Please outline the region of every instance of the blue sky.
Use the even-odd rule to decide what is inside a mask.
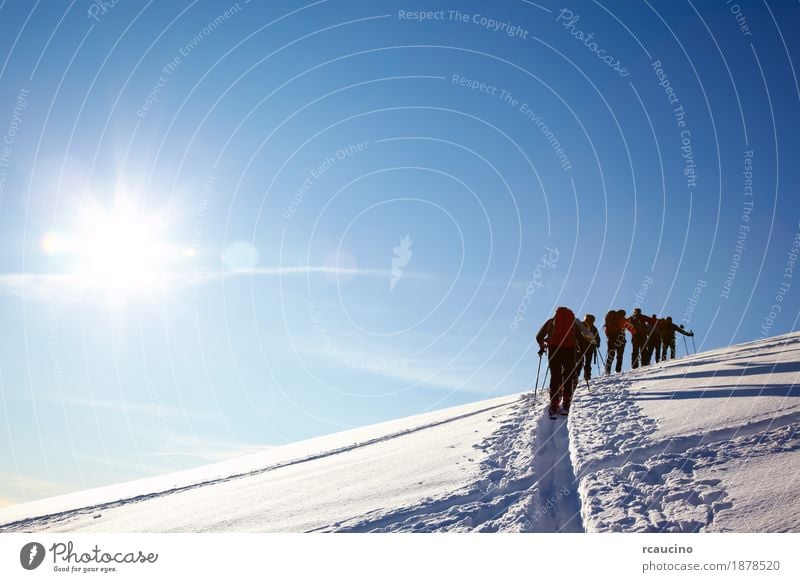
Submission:
[[[800,204],[796,195],[800,93],[796,69],[798,4],[786,2],[439,2],[106,2],[6,2],[0,3],[0,277],[0,419],[0,503],[11,503],[185,468],[283,443],[531,388],[536,370],[535,331],[559,303],[601,316],[612,307],[669,315],[695,330],[698,350],[796,331],[800,300],[793,263],[800,239]]]

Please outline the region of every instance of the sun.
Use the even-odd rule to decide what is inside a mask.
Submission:
[[[41,248],[48,254],[70,257],[70,275],[81,290],[90,291],[104,291],[110,299],[120,300],[135,294],[150,293],[164,289],[170,277],[180,261],[192,258],[195,254],[193,249],[182,248],[170,243],[166,238],[167,223],[162,212],[143,213],[135,205],[121,198],[110,209],[94,204],[88,204],[81,208],[69,233],[49,232],[42,239]]]

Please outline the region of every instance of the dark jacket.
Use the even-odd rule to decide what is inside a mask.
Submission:
[[[625,336],[625,331],[627,330],[632,334],[634,333],[634,329],[630,324],[625,316],[616,313],[612,316],[606,315],[606,323],[604,323],[605,333],[609,341],[619,341],[620,337],[624,342]]]
[[[633,314],[627,319],[634,331],[632,333],[635,338],[640,339],[646,339],[650,331],[648,318],[642,315]]]
[[[659,320],[659,330],[661,335],[662,341],[669,343],[675,339],[675,331],[686,336],[694,336],[693,332],[686,332],[683,328],[665,320]]]

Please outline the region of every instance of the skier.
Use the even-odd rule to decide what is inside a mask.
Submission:
[[[591,378],[592,362],[596,357],[597,351],[601,344],[600,334],[595,325],[595,316],[592,314],[586,314],[582,323],[586,331],[586,335],[590,338],[586,343],[586,348],[583,352],[583,360],[584,378],[587,382]]]
[[[630,331],[632,329],[626,318],[626,314],[625,310],[612,311],[606,314],[604,326],[607,339],[607,347],[608,351],[605,366],[605,373],[610,375],[612,365],[616,356],[616,365],[615,369],[617,373],[621,372],[623,355],[626,342],[625,334],[626,328]]]
[[[682,324],[681,326],[676,326],[673,322],[672,317],[669,316],[662,320],[660,336],[661,335],[663,359],[665,362],[668,358],[667,350],[669,349],[670,357],[671,359],[675,359],[676,352],[675,343],[675,332],[677,332],[690,337],[695,335],[692,331],[686,332]]]
[[[632,333],[632,343],[631,366],[634,369],[643,364],[645,348],[649,334],[647,318],[641,314],[641,308],[635,308],[633,314],[628,318],[628,322],[633,330]]]
[[[654,359],[655,363],[659,363],[661,360],[661,341],[660,332],[658,326],[659,319],[657,315],[654,314],[650,317],[643,316],[647,321],[650,332],[647,339],[644,350],[644,365],[649,365]]]
[[[582,335],[573,311],[566,307],[558,307],[554,316],[546,321],[542,326],[536,336],[536,340],[540,348],[539,353],[540,357],[547,350],[550,378],[550,399],[549,413],[552,419],[559,410],[559,403],[563,415],[568,414],[576,382],[577,374],[579,368],[578,355],[582,339]]]

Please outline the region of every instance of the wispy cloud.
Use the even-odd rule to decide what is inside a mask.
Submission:
[[[171,406],[167,406],[157,402],[139,402],[110,400],[69,398],[50,396],[39,396],[36,400],[48,404],[60,404],[73,407],[79,407],[114,411],[126,413],[162,417],[167,417],[193,419],[209,419],[211,415],[201,411]]]
[[[199,463],[211,463],[228,460],[236,457],[267,450],[273,447],[269,445],[245,443],[217,438],[200,437],[188,434],[171,433],[167,436],[165,442],[163,433],[156,433],[154,436],[162,440],[162,447],[155,451],[142,451],[142,456],[155,458],[166,457],[180,458],[191,461],[190,466]]]
[[[296,265],[294,266],[262,267],[235,269],[182,271],[164,271],[158,274],[158,288],[166,290],[204,284],[229,278],[250,277],[274,277],[321,274],[326,276],[343,278],[362,277],[384,278],[388,281],[393,273],[388,269],[352,268],[339,268],[331,266]],[[76,301],[93,300],[101,297],[106,293],[102,286],[89,285],[83,276],[76,274],[8,273],[0,275],[0,292],[32,300],[45,300]],[[404,277],[415,278],[428,278],[428,275],[420,273],[405,273]]]
[[[387,269],[341,268],[326,266],[285,266],[281,267],[258,267],[250,269],[234,269],[201,271],[182,274],[172,279],[175,282],[189,285],[219,280],[224,278],[239,277],[280,276],[322,274],[337,277],[382,277],[388,280],[391,275],[391,271]]]
[[[411,385],[418,384],[423,387],[444,389],[448,391],[464,391],[483,393],[508,371],[494,362],[485,363],[476,369],[477,364],[465,363],[464,358],[451,363],[447,358],[432,358],[399,356],[395,353],[383,352],[377,347],[364,349],[339,342],[325,349],[321,346],[297,344],[296,349],[301,353],[323,359],[343,366],[355,372],[367,373],[378,377]]]

